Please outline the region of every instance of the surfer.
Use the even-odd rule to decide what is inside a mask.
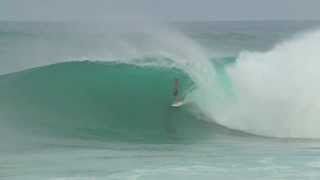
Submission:
[[[174,94],[175,100],[176,103],[179,102],[179,95],[178,97],[179,93],[179,79],[176,78],[175,81],[175,86],[173,96]]]
[[[173,94],[175,98],[175,101],[172,105],[171,103],[171,107],[175,107],[177,108],[183,105],[184,104],[182,100],[179,96],[179,89],[180,83],[179,79],[176,78],[174,84],[174,90]]]

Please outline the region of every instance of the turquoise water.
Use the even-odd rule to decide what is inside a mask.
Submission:
[[[66,24],[44,23],[20,23],[0,22],[0,100],[0,179],[47,179],[51,180],[70,179],[122,179],[152,180],[163,179],[280,179],[319,179],[320,175],[320,140],[318,113],[319,102],[317,81],[320,77],[318,70],[318,44],[320,40],[316,22],[223,22],[174,24],[172,29],[131,31],[112,32],[104,29],[72,32]],[[169,107],[174,100],[172,93],[175,77],[181,80],[181,94],[186,104],[180,108]]]

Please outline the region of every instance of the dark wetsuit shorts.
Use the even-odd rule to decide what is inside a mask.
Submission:
[[[175,89],[173,94],[175,95],[173,96],[177,96],[178,95],[178,91],[179,90]]]

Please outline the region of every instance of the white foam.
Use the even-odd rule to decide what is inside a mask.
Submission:
[[[205,101],[203,108],[210,115],[219,123],[228,127],[260,135],[276,137],[315,138],[320,138],[320,82],[320,31],[304,34],[292,40],[279,44],[271,50],[267,52],[242,52],[237,59],[235,64],[228,68],[228,72],[230,76],[236,98],[225,102],[220,105],[211,98]],[[214,90],[211,93],[222,93]]]

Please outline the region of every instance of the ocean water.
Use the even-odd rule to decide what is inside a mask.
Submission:
[[[304,22],[286,21],[198,22],[163,24],[147,23],[64,23],[30,22],[3,22],[0,27],[0,179],[9,180],[125,180],[196,179],[283,180],[320,179],[320,98],[319,94],[320,64],[320,22],[310,21]],[[179,108],[172,108],[174,81],[177,77],[181,83],[180,95],[186,104]]]

